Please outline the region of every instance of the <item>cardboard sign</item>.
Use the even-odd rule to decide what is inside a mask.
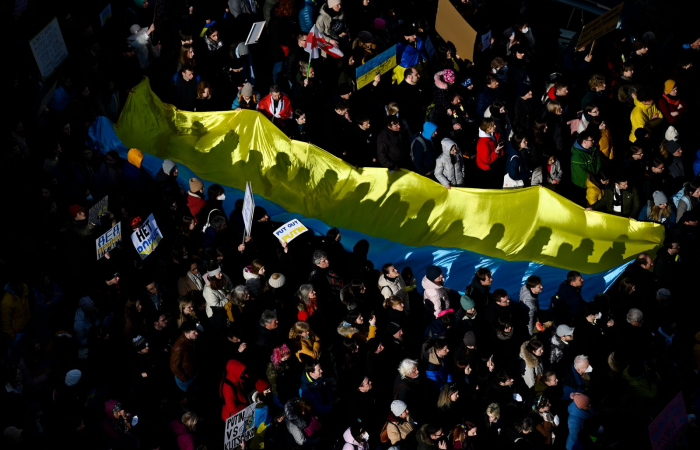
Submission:
[[[102,27],[104,27],[108,19],[112,17],[112,15],[111,4],[108,4],[106,8],[100,13],[100,22]]]
[[[484,51],[490,47],[491,41],[491,30],[489,30],[489,31],[481,36],[482,51]]]
[[[105,254],[107,252],[113,249],[117,246],[117,243],[121,241],[121,223],[117,223],[117,224],[101,236],[96,240],[96,244],[97,260],[100,260]]]
[[[107,211],[108,207],[108,196],[106,196],[90,208],[88,218],[88,222],[94,224],[98,223],[100,217]]]
[[[676,397],[672,400],[649,426],[649,432],[651,444],[653,450],[668,450],[675,447],[676,442],[681,435],[687,423],[687,416],[682,394],[680,391]]]
[[[255,206],[254,201],[251,184],[247,181],[246,188],[244,198],[244,203],[242,211],[245,229],[245,236],[249,236],[251,235],[253,216]]]
[[[255,420],[255,402],[226,420],[224,447],[225,450],[233,450],[240,446],[242,441],[247,441],[253,438],[255,434],[255,430],[254,426]]]
[[[151,254],[156,248],[163,237],[152,214],[151,214],[138,230],[134,231],[131,236],[132,243],[142,260]]]
[[[293,219],[281,227],[274,231],[274,235],[281,241],[288,243],[304,232],[309,231],[298,219]]]
[[[265,25],[265,21],[261,21],[259,22],[255,22],[252,26],[247,38],[244,45],[249,45],[256,44],[259,40]]]
[[[449,0],[439,0],[438,11],[436,21],[436,30],[445,41],[451,41],[455,46],[457,50],[457,54],[463,59],[473,60],[473,52],[477,36],[477,33],[458,12]]]
[[[582,30],[576,47],[577,49],[588,46],[590,44],[595,40],[603,36],[609,32],[617,28],[617,24],[624,6],[624,2],[623,2],[584,26]]]
[[[395,45],[378,55],[356,69],[357,90],[373,82],[375,77],[378,73],[382,75],[392,69],[397,65],[397,61],[396,56],[397,46]]]
[[[68,52],[56,18],[55,18],[29,42],[36,62],[42,77],[46,79],[59,67],[68,56]]]

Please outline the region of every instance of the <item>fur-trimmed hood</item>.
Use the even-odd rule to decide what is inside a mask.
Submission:
[[[358,333],[359,333],[359,329],[352,325],[344,321],[338,326],[337,331],[341,336],[349,338]]]
[[[436,444],[430,437],[427,431],[428,424],[423,424],[416,434],[416,438],[418,442],[428,446],[432,448],[437,448]]]
[[[300,398],[292,398],[286,403],[284,408],[287,421],[298,428],[305,429],[309,426],[310,421],[309,418],[304,417],[300,412],[299,407]]]
[[[439,71],[434,75],[434,79],[435,85],[438,89],[447,90],[449,87],[448,83],[447,83],[442,80],[442,76],[444,72],[445,71]]]
[[[251,266],[248,266],[243,269],[243,276],[246,281],[250,279],[254,279],[260,277],[260,276],[251,272]]]
[[[541,364],[539,359],[529,351],[526,347],[529,341],[522,344],[520,348],[520,357],[525,363],[528,368],[535,368]]]

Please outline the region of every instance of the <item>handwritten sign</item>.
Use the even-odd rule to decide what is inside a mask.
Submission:
[[[255,207],[251,184],[247,181],[246,188],[244,198],[244,204],[242,210],[242,212],[245,228],[246,237],[251,235],[254,207]]]
[[[291,241],[301,234],[309,230],[298,220],[293,219],[281,227],[274,231],[274,235],[281,241],[287,243]]]
[[[117,222],[117,224],[101,236],[96,240],[96,244],[97,260],[100,260],[105,254],[107,252],[115,248],[118,242],[120,242],[122,237],[121,232],[121,224]]]
[[[687,416],[682,394],[680,391],[675,398],[671,401],[649,426],[649,432],[652,448],[652,450],[667,450],[675,447],[676,442],[682,433],[687,421]]]
[[[30,41],[30,46],[42,77],[47,78],[54,73],[54,72],[68,56],[68,52],[56,18],[55,18]]]
[[[624,2],[623,2],[584,26],[581,32],[576,48],[582,48],[587,46],[597,39],[603,36],[609,32],[617,28],[617,24],[624,6]]]
[[[395,45],[367,62],[356,69],[357,88],[359,89],[373,82],[374,78],[378,73],[382,75],[392,69],[397,65],[397,61],[396,56],[397,46]]]
[[[139,229],[133,232],[131,236],[132,243],[142,260],[151,254],[156,248],[163,237],[153,216],[153,214],[151,214]]]
[[[254,422],[255,414],[255,402],[226,420],[224,447],[225,450],[233,450],[239,447],[243,441],[247,441],[253,438],[255,434]]]
[[[90,208],[89,213],[89,223],[97,223],[102,215],[107,211],[108,207],[108,196],[106,196]]]

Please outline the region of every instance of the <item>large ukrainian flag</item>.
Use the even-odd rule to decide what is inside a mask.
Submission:
[[[103,151],[118,150],[125,159],[128,148],[138,148],[145,153],[144,167],[154,174],[159,170],[162,160],[168,158],[178,162],[182,186],[188,187],[187,178],[194,176],[226,187],[229,213],[236,199],[241,197],[247,181],[252,182],[257,204],[266,207],[275,220],[286,221],[295,216],[311,229],[323,234],[332,225],[343,230],[343,243],[351,248],[357,240],[364,238],[371,242],[370,257],[377,266],[392,261],[400,268],[410,264],[420,283],[426,266],[433,264],[443,267],[448,286],[463,291],[478,267],[489,266],[494,273],[494,288],[503,286],[515,299],[524,279],[534,274],[544,279],[545,291],[540,297],[549,300],[570,269],[587,274],[584,294],[587,298],[607,288],[624,268],[624,264],[641,252],[654,251],[664,240],[664,227],[595,212],[589,212],[547,189],[539,187],[511,190],[446,189],[440,185],[413,172],[402,170],[393,173],[377,168],[355,168],[316,146],[291,140],[259,113],[250,111],[185,112],[163,103],[152,91],[147,79],[134,88],[116,125],[101,117],[92,128],[91,135]],[[339,135],[338,140],[350,138]]]

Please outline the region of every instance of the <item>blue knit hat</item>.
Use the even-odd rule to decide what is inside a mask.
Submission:
[[[437,266],[431,265],[426,270],[426,278],[431,281],[433,281],[439,277],[442,273],[441,269]]]

